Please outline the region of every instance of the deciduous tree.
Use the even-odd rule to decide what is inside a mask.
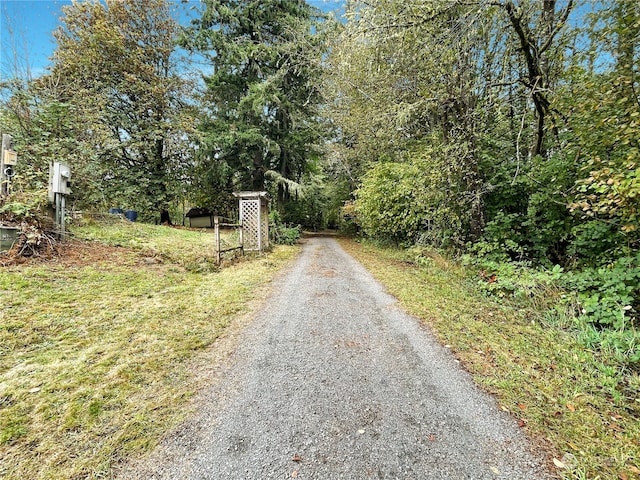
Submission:
[[[95,158],[78,158],[74,163],[86,176],[86,182],[76,193],[94,202],[101,196],[105,203],[137,209],[149,214],[164,209],[179,187],[185,152],[190,148],[189,135],[193,122],[188,113],[189,91],[181,73],[176,51],[178,25],[172,15],[170,4],[164,0],[108,0],[104,2],[76,2],[63,8],[62,26],[55,32],[57,44],[50,73],[40,80],[59,101],[71,106],[74,113],[76,137],[87,137],[95,149]]]

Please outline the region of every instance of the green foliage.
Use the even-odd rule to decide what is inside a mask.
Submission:
[[[640,361],[640,331],[638,327],[638,318],[640,291],[640,256],[620,258],[606,267],[590,268],[579,271],[566,271],[558,264],[547,270],[535,269],[528,264],[464,255],[463,262],[474,274],[479,290],[487,295],[518,306],[532,305],[547,318],[550,328],[563,328],[572,330],[580,344],[624,368],[634,368]]]
[[[495,172],[496,186],[485,199],[488,220],[481,241],[471,246],[471,250],[483,254],[499,252],[516,261],[527,261],[541,263],[547,266],[559,263],[566,266],[573,260],[568,251],[575,219],[567,208],[569,195],[575,182],[575,168],[573,159],[557,155],[547,159],[536,157],[513,174],[510,162],[494,163],[490,168]]]
[[[205,2],[202,18],[196,20],[184,33],[182,40],[184,46],[201,54],[212,64],[214,73],[204,78],[207,90],[204,98],[206,117],[202,125],[204,147],[198,160],[202,169],[216,172],[216,189],[265,190],[266,172],[273,171],[283,178],[299,182],[317,156],[315,145],[319,138],[317,108],[319,100],[318,83],[322,51],[320,31],[319,12],[305,2],[209,0]],[[278,185],[279,202],[287,201],[289,194],[286,182]]]
[[[108,207],[121,206],[141,211],[143,217],[152,217],[182,194],[186,171],[185,165],[193,145],[189,138],[194,128],[187,105],[190,97],[185,79],[178,75],[175,42],[177,23],[172,19],[169,4],[163,0],[128,0],[119,2],[78,2],[64,7],[60,28],[54,33],[57,45],[49,73],[35,79],[14,79],[3,86],[2,125],[14,136],[19,158],[14,188],[20,191],[46,188],[50,164],[57,160],[71,166],[74,193],[69,205],[77,208],[105,211]]]
[[[9,218],[5,221],[13,222],[17,222],[23,219],[33,217],[35,212],[34,213],[33,205],[26,204],[19,202],[9,202],[11,203],[6,203],[0,206],[0,218],[4,219]]]
[[[0,198],[0,223],[20,223],[24,221],[32,223],[39,223],[46,214],[47,197],[46,192],[40,191],[14,194]]]
[[[426,141],[413,144],[403,157],[405,161],[388,162],[382,161],[373,164],[369,171],[363,175],[361,184],[356,193],[356,212],[359,224],[365,234],[381,239],[386,239],[399,243],[415,243],[455,249],[459,249],[472,234],[472,226],[477,219],[478,207],[478,197],[468,192],[475,180],[469,149],[463,142],[457,144],[432,146]]]
[[[141,218],[152,218],[183,192],[179,182],[184,180],[185,166],[192,144],[189,137],[193,130],[193,121],[186,106],[190,97],[186,80],[178,74],[175,39],[179,28],[172,16],[169,3],[163,0],[127,0],[119,2],[77,2],[64,7],[61,27],[55,33],[57,45],[50,74],[45,75],[33,84],[33,93],[45,99],[43,114],[50,111],[49,118],[42,122],[43,135],[66,140],[57,140],[72,170],[76,204],[82,208],[106,208],[120,206],[141,211]]]
[[[571,224],[563,196],[573,184],[571,168],[565,176],[561,160],[536,159],[535,150],[547,152],[542,136],[549,136],[545,123],[554,118],[546,89],[558,75],[560,58],[545,51],[556,47],[553,41],[564,42],[562,19],[572,8],[547,4],[543,7],[531,2],[511,19],[512,1],[479,10],[465,2],[380,0],[373,2],[355,2],[346,10],[349,21],[343,30],[338,30],[329,58],[330,68],[326,88],[335,100],[330,106],[343,147],[335,151],[365,185],[373,180],[366,171],[376,162],[412,163],[419,159],[429,179],[418,196],[424,195],[432,225],[417,234],[416,227],[423,219],[419,214],[407,224],[407,209],[390,207],[389,215],[400,223],[394,231],[377,228],[376,235],[387,235],[391,238],[461,248],[467,240],[478,240],[485,226],[500,210],[511,220],[518,221],[511,214],[527,213],[527,225],[518,226],[538,236],[525,246],[517,239],[510,239],[519,255],[562,257]],[[386,222],[386,206],[379,201],[377,207],[368,204],[363,220],[366,234],[376,229],[371,223],[377,215]],[[526,191],[517,189],[525,172],[533,174]],[[528,64],[522,56],[524,47],[534,56]],[[522,151],[525,144],[535,145],[529,157]],[[531,96],[536,107],[537,118],[529,112]],[[524,42],[516,35],[526,22]],[[547,191],[537,192],[539,184]],[[542,40],[552,30],[554,35]]]
[[[545,270],[532,268],[528,262],[516,262],[494,255],[479,256],[466,254],[462,256],[462,263],[470,267],[472,271],[477,272],[476,282],[480,290],[490,295],[505,299],[530,299],[547,295],[550,290],[559,289],[559,282],[564,274],[564,270],[559,264]]]
[[[356,205],[358,218],[364,233],[371,236],[391,239],[397,242],[402,242],[415,240],[420,232],[424,230],[427,220],[431,219],[428,207],[421,198],[425,189],[424,177],[416,164],[388,162],[375,164],[363,177],[362,183],[356,194],[357,198]]]
[[[615,223],[618,229],[623,232],[628,242],[638,242],[640,231],[637,200],[640,196],[640,151],[637,139],[640,134],[640,106],[630,96],[636,95],[628,91],[627,84],[632,81],[619,74],[609,74],[595,75],[585,80],[589,87],[589,96],[579,92],[582,101],[575,104],[572,119],[574,123],[579,143],[573,148],[580,149],[579,154],[583,159],[575,200],[571,204],[571,210],[582,213],[586,223],[595,218]]]
[[[272,242],[278,245],[295,245],[302,235],[302,229],[301,225],[294,225],[282,222],[281,217],[277,210],[272,210],[269,215],[270,230],[269,231]]]
[[[622,330],[633,325],[638,325],[640,308],[640,253],[632,257],[622,257],[605,266],[594,268],[588,268],[578,272],[568,272],[562,279],[563,284],[569,289],[576,291],[581,313],[586,321],[601,327],[611,327],[615,329]]]
[[[12,134],[19,159],[16,169],[16,175],[12,181],[12,191],[25,192],[47,188],[49,177],[49,166],[54,162],[62,162],[76,167],[78,157],[87,160],[94,158],[95,149],[89,147],[85,141],[86,136],[78,131],[77,126],[80,121],[73,106],[63,100],[57,99],[45,78],[30,81],[26,85],[16,79],[6,84],[4,92],[8,97],[0,110],[0,116],[4,130]],[[74,168],[74,182],[84,190],[83,175]]]
[[[626,236],[619,228],[617,224],[607,221],[597,219],[593,219],[575,225],[571,233],[572,237],[569,249],[569,253],[579,266],[590,266],[602,264],[607,264],[614,261],[618,257],[623,256],[628,252]]]
[[[479,270],[478,284],[484,292],[503,298],[524,298],[531,297],[551,286],[564,289],[567,293],[564,297],[565,302],[585,324],[590,324],[603,328],[623,330],[638,324],[638,311],[640,311],[640,254],[633,257],[622,257],[605,266],[574,271],[566,271],[558,264],[547,270],[533,269],[528,263],[517,263],[490,253],[481,257],[464,256],[465,262]]]
[[[298,184],[295,193],[292,193],[288,201],[281,205],[282,222],[288,223],[299,224],[308,229],[312,230],[316,230],[325,228],[327,223],[324,217],[324,211],[327,200],[325,192],[326,186],[324,179],[321,175],[307,174],[304,178],[302,184]],[[278,187],[274,187],[275,193],[277,195]]]
[[[570,114],[567,118],[574,134],[573,142],[569,147],[581,160],[580,177],[576,184],[576,196],[571,205],[572,211],[580,213],[584,222],[589,223],[595,219],[613,224],[623,235],[609,235],[607,239],[626,243],[637,250],[640,239],[640,219],[638,209],[638,199],[640,195],[640,143],[640,105],[637,100],[637,81],[640,70],[640,49],[637,41],[640,24],[640,9],[637,2],[630,0],[621,0],[607,5],[591,16],[589,26],[585,31],[591,47],[581,55],[583,62],[570,71],[572,81],[565,86],[564,103],[561,107]]]
[[[506,213],[502,211],[498,211],[492,219],[487,224],[485,228],[482,240],[474,243],[469,247],[471,251],[485,258],[507,261],[510,259],[517,261],[522,261],[527,258],[527,253],[526,249],[527,237],[522,224],[522,214],[518,213]]]
[[[460,246],[463,237],[476,237],[482,228],[482,181],[479,168],[478,132],[490,127],[495,116],[473,111],[483,101],[472,76],[473,62],[480,59],[487,66],[495,59],[489,49],[493,41],[482,34],[480,29],[459,28],[469,14],[466,6],[444,1],[406,3],[392,0],[350,4],[347,14],[350,21],[343,30],[338,30],[329,57],[330,69],[326,83],[327,95],[335,99],[330,106],[343,147],[334,151],[346,165],[346,172],[361,181],[375,162],[419,163],[429,177],[428,194],[431,220],[437,220],[435,229],[423,237],[423,241]],[[395,237],[416,237],[416,225],[424,219],[416,218],[413,226],[402,227],[403,233],[391,233]],[[475,19],[484,27],[485,17]]]
[[[331,67],[325,87],[334,99],[330,106],[341,145],[331,152],[357,182],[357,216],[366,234],[399,242],[460,246],[464,243],[486,259],[499,262],[508,260],[546,267],[581,268],[602,266],[638,251],[638,207],[639,189],[638,142],[640,121],[636,90],[640,53],[636,42],[640,16],[637,2],[626,0],[598,6],[584,28],[563,20],[569,15],[589,20],[587,7],[573,10],[575,3],[506,2],[478,11],[464,2],[378,0],[351,4],[347,10],[348,23],[337,30],[328,61]],[[491,288],[517,292],[518,286],[499,285],[514,272],[505,272]]]

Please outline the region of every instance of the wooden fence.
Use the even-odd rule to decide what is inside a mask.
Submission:
[[[219,265],[222,260],[222,253],[239,250],[244,255],[243,228],[241,223],[231,223],[235,220],[219,216],[214,216],[214,228],[216,261]],[[235,228],[239,233],[238,242],[222,239],[220,231],[221,227],[226,228]]]

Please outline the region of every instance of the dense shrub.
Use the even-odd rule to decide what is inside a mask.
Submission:
[[[430,212],[423,199],[425,189],[424,178],[418,166],[408,163],[387,162],[376,164],[365,174],[360,187],[357,192],[356,210],[363,232],[373,237],[384,238],[398,242],[402,242],[415,239],[423,227],[424,222],[430,218]]]
[[[581,314],[586,321],[601,327],[612,327],[616,329],[623,329],[638,324],[640,308],[640,253],[634,256],[618,258],[608,265],[595,268],[589,268],[576,272],[569,272],[564,275],[561,280],[565,287],[576,292],[580,304]]]
[[[276,209],[269,213],[270,227],[269,232],[271,241],[276,244],[289,245],[293,245],[302,237],[302,227],[299,225],[286,224],[282,222],[279,212]]]

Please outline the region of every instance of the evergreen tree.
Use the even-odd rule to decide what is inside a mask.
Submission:
[[[300,181],[316,157],[315,145],[318,140],[317,115],[321,47],[319,34],[320,12],[301,0],[268,0],[259,2],[246,0],[206,0],[201,17],[185,33],[183,45],[204,55],[212,65],[213,73],[204,77],[206,87],[205,102],[208,118],[203,124],[205,144],[200,161],[210,177],[212,190],[229,188],[263,190],[269,178],[278,186],[278,196],[281,203],[287,200],[295,183]]]

